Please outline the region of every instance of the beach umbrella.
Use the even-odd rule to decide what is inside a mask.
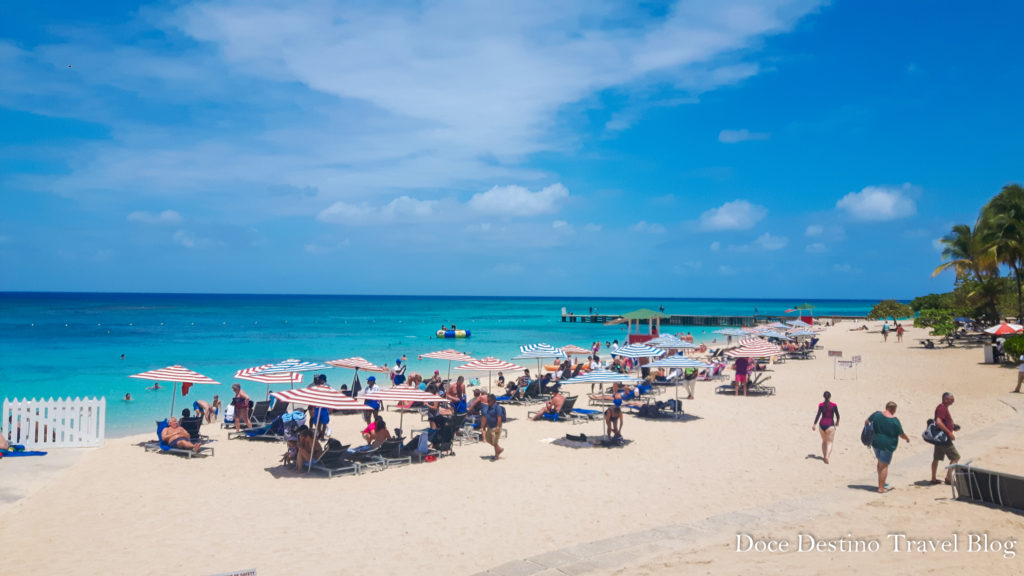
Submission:
[[[449,403],[448,399],[439,396],[410,386],[396,386],[394,387],[366,393],[363,397],[364,399],[385,402],[436,402]],[[400,414],[400,429],[404,424],[404,410]]]
[[[649,346],[671,349],[691,349],[696,348],[699,346],[692,343],[681,339],[675,336],[668,334],[664,334],[643,343]]]
[[[788,333],[789,337],[800,337],[813,336],[817,336],[818,333],[810,330],[805,330],[801,329],[799,330],[795,330]]]
[[[429,358],[443,360],[447,360],[449,364],[447,377],[450,381],[450,375],[453,361],[466,362],[474,360],[471,356],[453,349],[448,349],[440,351],[432,352],[418,356],[418,359]]]
[[[295,372],[279,372],[263,373],[261,372],[272,365],[269,364],[261,366],[238,370],[234,375],[234,379],[242,379],[267,384],[267,398],[269,398],[271,384],[288,384],[291,388],[297,383],[301,383],[303,378],[302,374]]]
[[[683,356],[675,355],[656,360],[650,363],[650,367],[659,367],[688,368],[709,369],[713,366],[695,359]],[[675,387],[676,402],[679,403],[678,390],[679,386],[677,384]]]
[[[284,373],[295,372],[314,371],[319,370],[328,369],[332,366],[323,363],[303,361],[296,359],[289,359],[280,362],[266,365],[264,369],[259,372],[261,374]]]
[[[615,355],[630,358],[640,358],[661,356],[665,354],[665,350],[644,344],[633,343],[619,348],[615,351]]]
[[[788,321],[787,324],[792,327],[799,328],[810,328],[812,324],[809,324],[801,320],[795,320],[793,321]]]
[[[1024,326],[1017,324],[1002,322],[1001,324],[987,328],[983,332],[994,335],[1006,335],[1019,333],[1024,330]]]
[[[182,384],[183,394],[187,393],[188,388],[186,384],[190,386],[193,384],[211,384],[216,385],[221,383],[206,376],[188,369],[180,365],[174,365],[163,368],[132,375],[129,377],[160,382],[169,382],[174,384],[172,391],[172,399],[170,411],[170,415],[174,416],[174,405],[178,382]]]
[[[747,332],[739,328],[726,328],[713,331],[716,333],[725,335],[730,336],[743,336],[747,334]]]
[[[625,382],[637,383],[642,381],[642,379],[616,372],[602,369],[603,370],[596,370],[569,379],[563,380],[559,383],[565,385],[583,383],[602,383]]]
[[[573,356],[582,355],[591,355],[591,350],[587,349],[574,345],[566,345],[568,346],[561,347],[560,350],[567,355]]]
[[[351,398],[328,386],[317,385],[304,388],[292,389],[271,394],[280,401],[334,410],[373,410],[370,406]],[[317,441],[315,427],[314,432],[314,445]],[[307,470],[311,469],[312,461],[311,457]],[[319,420],[319,410],[317,416]]]
[[[538,344],[533,344],[520,346],[520,354],[514,357],[514,359],[528,359],[533,358],[537,360],[537,371],[539,376],[541,372],[540,360],[544,358],[550,358],[563,359],[567,357],[566,353],[559,349],[545,343]]]
[[[351,357],[342,359],[329,361],[326,363],[332,366],[352,369],[356,370],[353,378],[351,391],[352,393],[352,399],[356,397],[358,393],[357,386],[361,386],[358,374],[360,369],[373,372],[387,372],[383,367],[374,364],[362,357]]]
[[[736,358],[742,357],[751,358],[755,358],[768,357],[782,354],[782,349],[778,346],[762,340],[755,341],[731,350],[726,351],[725,354]]]
[[[769,325],[772,328],[787,329],[792,328],[787,324],[779,322],[776,322]]]
[[[767,338],[774,338],[782,340],[790,340],[792,339],[789,335],[779,332],[772,330],[762,330],[758,332],[759,336]]]
[[[524,367],[515,364],[492,357],[487,357],[482,359],[478,359],[463,365],[454,368],[458,370],[487,371],[489,376],[488,387],[488,394],[491,390],[491,375],[494,370],[520,370]]]

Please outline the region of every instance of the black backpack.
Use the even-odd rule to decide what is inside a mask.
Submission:
[[[875,431],[872,423],[868,421],[862,430],[861,435],[861,441],[864,446],[868,447],[872,447],[875,434]],[[879,413],[880,412],[875,412],[872,416]]]

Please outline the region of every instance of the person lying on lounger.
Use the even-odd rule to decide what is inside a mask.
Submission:
[[[324,452],[320,442],[314,436],[314,431],[307,426],[303,425],[299,430],[297,455],[295,460],[296,464],[296,470],[301,471],[305,469],[311,461],[316,462],[321,458]]]
[[[589,399],[605,402],[611,401],[616,406],[621,406],[625,401],[630,405],[642,405],[642,403],[628,402],[640,396],[635,388],[631,388],[620,383],[616,381],[613,385],[611,394],[589,394]]]
[[[533,418],[533,420],[539,420],[543,418],[545,414],[551,415],[555,415],[559,414],[565,402],[565,398],[560,391],[556,391],[551,400],[546,402],[544,410],[537,413]]]
[[[189,449],[198,452],[202,443],[191,443],[189,432],[180,426],[178,419],[173,417],[168,419],[168,426],[162,431],[161,438],[164,443],[172,448]]]

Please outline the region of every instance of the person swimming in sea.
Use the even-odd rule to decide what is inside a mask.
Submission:
[[[159,384],[159,382],[154,382],[154,385],[150,387],[147,388],[147,390],[159,390],[162,388]]]
[[[125,401],[131,401],[132,399],[130,392],[129,392],[127,393],[126,393],[123,399]]]

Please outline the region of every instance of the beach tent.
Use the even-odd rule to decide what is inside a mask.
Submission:
[[[189,387],[193,384],[208,384],[217,385],[221,383],[208,377],[188,369],[180,365],[174,365],[163,368],[132,375],[129,377],[160,382],[168,382],[173,383],[172,392],[172,400],[170,410],[170,415],[174,416],[174,406],[178,383],[182,384],[183,395],[187,394]]]
[[[373,410],[370,406],[344,395],[339,391],[327,386],[316,385],[312,386],[272,393],[280,401],[333,410]],[[314,428],[314,443],[317,443],[316,428]],[[311,469],[312,461],[311,457],[307,470]],[[315,424],[318,422],[310,422]]]
[[[448,349],[434,352],[432,352],[418,356],[419,359],[428,358],[432,359],[447,360],[449,364],[447,377],[450,381],[450,375],[453,361],[466,362],[474,360],[471,356],[453,349]]]
[[[523,367],[515,364],[492,357],[486,357],[486,358],[474,360],[473,361],[455,368],[457,370],[487,371],[489,376],[488,385],[488,394],[491,390],[491,376],[493,371],[498,370],[522,370]]]

